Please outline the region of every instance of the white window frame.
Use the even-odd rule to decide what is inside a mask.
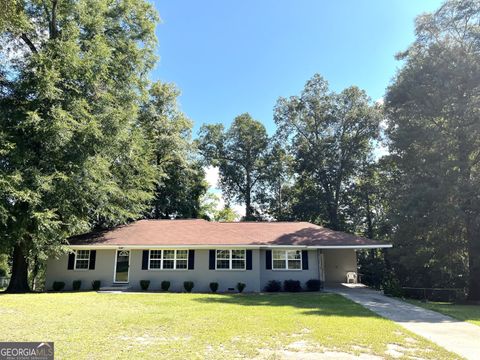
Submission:
[[[246,249],[215,249],[215,270],[224,271],[242,271],[246,270]],[[227,268],[218,268],[218,251],[228,251],[229,253],[229,258],[227,259],[219,259],[222,260],[228,260],[229,262],[229,267]],[[244,255],[243,259],[234,259],[237,260],[243,260],[243,264],[244,264],[243,268],[232,268],[233,260],[233,251],[243,251]]]
[[[89,270],[90,266],[90,262],[91,250],[85,250],[81,249],[83,250],[75,250],[75,257],[74,266],[74,270],[79,271],[85,271]],[[85,268],[77,268],[77,260],[79,260],[83,261],[87,260],[87,267]],[[88,259],[78,259],[78,253],[81,251],[86,252],[88,255]]]
[[[275,249],[273,250],[272,251],[272,260],[271,264],[272,270],[279,271],[302,271],[303,269],[303,257],[302,250],[294,250],[290,249],[282,250]],[[289,262],[288,253],[290,252],[298,252],[300,253],[300,257],[299,262],[300,262],[300,266],[298,269],[294,268],[290,269],[288,266],[288,260]],[[284,260],[285,262],[285,268],[275,268],[274,264],[274,260],[279,261]],[[276,252],[283,252],[285,255],[285,259],[275,259],[274,253]],[[297,260],[295,259],[295,261],[299,261]]]
[[[183,271],[188,270],[189,262],[189,250],[187,249],[150,249],[149,251],[148,262],[148,270],[155,271],[171,270],[178,271]],[[165,259],[164,256],[164,251],[174,251],[174,258],[172,259]],[[174,268],[164,268],[164,260],[172,261],[173,259],[174,264]],[[151,260],[158,260],[156,261],[160,261],[160,268],[151,268]],[[177,268],[177,260],[186,261],[186,267],[184,268]],[[187,255],[186,254],[186,259],[180,258],[177,259],[177,255],[178,251],[185,251]],[[152,259],[151,256],[152,251],[160,251],[160,259],[156,258]]]

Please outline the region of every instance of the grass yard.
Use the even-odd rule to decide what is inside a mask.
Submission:
[[[414,356],[427,359],[451,359],[457,357],[439,347],[407,331],[390,321],[377,316],[368,310],[338,295],[332,294],[237,294],[225,295],[203,294],[164,294],[158,293],[132,294],[98,294],[94,292],[0,295],[0,317],[2,321],[1,341],[55,341],[56,359],[136,359],[145,358],[200,359],[252,358],[259,359],[294,359],[301,355],[322,359],[324,351],[336,351],[344,359],[365,353],[365,358],[378,359],[375,355],[390,359],[399,353],[407,358]]]
[[[447,302],[429,302],[425,303],[417,300],[409,300],[411,299],[405,300],[415,305],[439,312],[457,319],[469,322],[474,324],[480,326],[480,305],[463,305],[455,304]]]

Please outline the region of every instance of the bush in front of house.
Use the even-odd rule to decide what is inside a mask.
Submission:
[[[264,289],[267,292],[279,292],[281,289],[281,285],[280,281],[272,280],[270,280],[267,284]]]
[[[184,288],[186,291],[186,292],[190,293],[194,287],[194,283],[191,281],[185,281],[184,284]]]
[[[75,280],[74,282],[73,280],[72,287],[74,291],[79,291],[81,287],[81,280]]]
[[[323,285],[321,281],[317,279],[311,279],[306,282],[306,287],[308,291],[319,291],[322,289]]]
[[[239,282],[236,287],[239,293],[242,293],[246,286],[246,284],[241,282]]]
[[[65,282],[60,281],[57,281],[53,282],[52,288],[53,290],[58,292],[59,291],[63,290],[65,286]]]
[[[404,296],[404,292],[398,279],[393,273],[389,273],[384,276],[382,287],[385,295],[396,297],[402,297]]]
[[[302,290],[300,281],[296,280],[285,280],[283,286],[284,284],[284,291],[289,292],[299,292]]]
[[[216,293],[218,289],[219,285],[218,282],[212,282],[209,284],[210,290],[214,293]]]
[[[145,291],[148,290],[150,284],[150,280],[140,280],[140,285],[141,289]]]
[[[101,281],[99,280],[93,280],[91,284],[92,286],[92,290],[97,291],[100,289],[101,285]]]
[[[163,291],[167,292],[169,289],[171,284],[170,281],[162,281],[161,283],[161,287],[162,291]]]

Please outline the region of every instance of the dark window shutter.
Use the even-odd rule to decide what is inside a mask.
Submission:
[[[148,264],[149,254],[149,250],[143,250],[142,259],[142,270],[148,270]]]
[[[302,270],[308,270],[308,251],[306,250],[302,250]]]
[[[74,268],[75,257],[75,253],[69,253],[68,258],[68,270],[73,270]]]
[[[215,250],[209,250],[209,269],[211,270],[215,270]]]
[[[252,250],[246,250],[246,270],[252,270]]]
[[[267,270],[271,270],[272,268],[272,251],[270,250],[266,250],[266,268]]]
[[[96,250],[91,250],[90,253],[89,270],[93,270],[95,269],[96,257]]]
[[[194,269],[194,265],[195,251],[193,250],[188,250],[188,270],[192,270]]]

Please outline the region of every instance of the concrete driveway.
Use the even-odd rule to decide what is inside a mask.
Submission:
[[[338,286],[326,288],[326,291],[337,293],[365,307],[381,316],[394,321],[401,326],[437,344],[442,347],[467,359],[480,359],[480,327],[463,321],[457,320],[448,316],[429,310],[392,298],[386,296],[381,292],[370,289],[360,285],[343,284]]]

